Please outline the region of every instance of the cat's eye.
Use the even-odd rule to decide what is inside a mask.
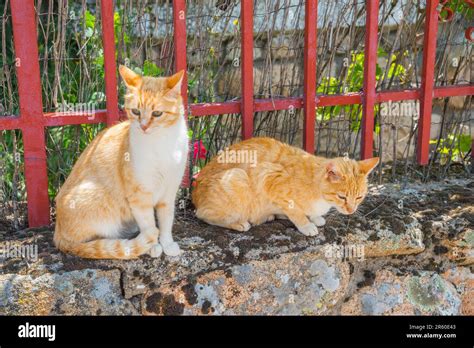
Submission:
[[[342,200],[346,200],[346,196],[338,194],[337,193],[338,198]]]
[[[152,114],[153,117],[159,117],[163,115],[163,112],[159,111],[153,111]]]
[[[135,109],[135,108],[131,110],[133,114],[139,116],[140,114],[140,110],[139,109]]]

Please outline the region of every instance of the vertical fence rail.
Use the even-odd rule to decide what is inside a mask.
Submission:
[[[119,116],[117,82],[117,71],[115,55],[115,44],[114,21],[114,0],[101,0],[102,41],[103,39],[104,61],[105,86],[107,117],[107,126],[111,126],[118,122]]]
[[[378,25],[379,0],[366,0],[366,6],[367,10],[366,17],[365,48],[363,94],[364,92],[362,111],[363,111],[361,125],[361,159],[366,159],[372,157],[373,151],[374,113],[374,109],[376,97],[376,75],[377,53]]]
[[[185,70],[185,72],[182,83],[182,88],[181,93],[183,98],[184,114],[187,120],[189,107],[188,104],[187,60],[187,56],[186,17],[186,0],[173,0],[173,15],[174,37],[174,55],[175,71]],[[187,165],[182,184],[185,187],[189,187],[190,183],[189,176],[189,167]]]
[[[315,113],[316,109],[316,82],[317,36],[317,12],[318,0],[307,0],[305,6],[305,32],[304,55],[304,121],[303,148],[309,153],[313,154],[315,150],[315,121],[316,117]]]
[[[434,89],[434,74],[436,50],[438,22],[438,15],[437,8],[440,0],[427,0],[424,36],[423,57],[422,76],[420,100],[420,116],[418,124],[417,155],[418,164],[425,165],[429,162],[429,146],[431,122],[432,105]]]
[[[174,34],[174,44],[175,66],[175,71],[185,70],[182,85],[182,90],[183,102],[185,109],[185,115],[187,118],[188,106],[188,99],[187,92],[188,94],[187,71],[187,60],[186,53],[187,49],[186,24],[186,0],[173,0],[173,12]]]
[[[253,91],[253,9],[253,0],[241,0],[241,68],[242,90],[242,103],[241,107],[242,123],[242,138],[245,139],[252,137],[253,131],[254,96]]]
[[[36,18],[35,10],[33,1],[11,1],[12,20],[17,67],[18,89],[24,148],[25,178],[28,206],[28,220],[30,226],[49,225],[50,214],[49,203],[44,120],[43,116],[42,95],[37,41]],[[13,156],[17,161],[17,153]]]

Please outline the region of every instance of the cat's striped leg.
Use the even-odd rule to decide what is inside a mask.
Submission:
[[[169,256],[177,256],[181,254],[180,246],[173,240],[172,232],[172,228],[174,219],[175,211],[174,197],[159,202],[155,207],[157,211],[158,221],[160,229],[160,235],[159,240],[165,254]]]
[[[153,206],[152,201],[152,194],[143,192],[139,190],[128,197],[128,200],[132,214],[139,228],[140,233],[136,238],[140,243],[145,253],[149,251],[152,247],[158,243],[159,230],[156,226]],[[152,256],[157,257],[161,254],[161,250],[152,250]]]

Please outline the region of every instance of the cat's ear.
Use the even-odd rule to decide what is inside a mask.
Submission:
[[[120,74],[122,77],[127,87],[133,89],[139,88],[142,82],[142,76],[136,73],[130,69],[123,65],[120,65],[119,70]]]
[[[182,70],[177,73],[167,78],[167,88],[169,88],[169,90],[166,94],[167,97],[176,98],[181,95],[181,89],[183,78],[184,78],[185,70]]]
[[[361,174],[366,175],[370,174],[375,167],[376,167],[379,162],[379,157],[373,157],[375,158],[365,159],[367,160],[362,160],[358,162],[359,166],[359,170]]]
[[[326,177],[329,182],[334,183],[342,181],[344,178],[342,174],[335,164],[333,162],[329,162],[326,166]]]

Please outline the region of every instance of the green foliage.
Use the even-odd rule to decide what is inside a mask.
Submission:
[[[149,76],[158,77],[163,75],[163,69],[159,67],[154,63],[148,60],[145,60],[144,63],[143,70],[143,74],[147,76]]]
[[[322,79],[321,83],[317,88],[317,93],[326,94],[352,93],[359,92],[363,89],[364,74],[365,54],[360,52],[351,52],[351,60],[345,77],[341,79],[334,77],[327,77]],[[351,125],[351,130],[357,132],[360,127],[362,116],[362,108],[359,106],[353,106],[349,105],[343,106],[336,106],[317,108],[316,118],[320,121],[329,121],[333,115],[338,115],[342,110],[346,115],[350,115]],[[387,79],[398,78],[403,82],[406,77],[406,69],[399,62],[397,55],[393,54],[391,58],[391,63],[387,75]],[[376,81],[379,82],[384,78],[384,71],[377,62],[376,67]],[[382,48],[378,48],[377,58],[385,57],[389,56]],[[379,133],[380,126],[377,122],[375,131]],[[378,112],[380,106],[376,105],[375,112]],[[405,51],[403,55],[408,54]]]
[[[471,149],[471,144],[472,140],[469,134],[462,134],[457,136],[453,134],[448,134],[448,137],[440,139],[439,141],[439,145],[436,150],[441,156],[440,160],[441,164],[446,164],[449,160],[453,161],[457,161],[463,158],[468,154]],[[434,140],[430,140],[430,144],[437,144],[438,140],[436,139]]]
[[[449,8],[453,10],[454,12],[459,14],[465,18],[467,20],[472,20],[474,17],[474,8],[470,7],[466,2],[465,0],[449,0],[443,7]]]
[[[122,23],[121,18],[124,10],[120,10],[114,13],[114,28],[115,40],[115,44],[118,44],[118,38],[122,37],[125,44],[131,43],[130,42],[130,38],[128,34],[124,31],[124,27]]]
[[[84,14],[84,20],[86,28],[86,37],[90,37],[92,36],[95,29],[96,19],[94,15],[93,16],[89,10],[86,10]]]
[[[7,194],[18,201],[23,199],[22,195],[25,191],[24,175],[22,162],[23,160],[23,145],[21,132],[17,130],[12,131],[4,131],[0,133],[0,176],[2,181],[3,189],[5,190],[4,194]],[[17,183],[16,192],[16,196],[12,197],[15,190],[13,186],[15,182]],[[13,152],[14,146],[13,147],[14,142],[17,148]],[[15,174],[15,167],[17,168],[17,172]]]

